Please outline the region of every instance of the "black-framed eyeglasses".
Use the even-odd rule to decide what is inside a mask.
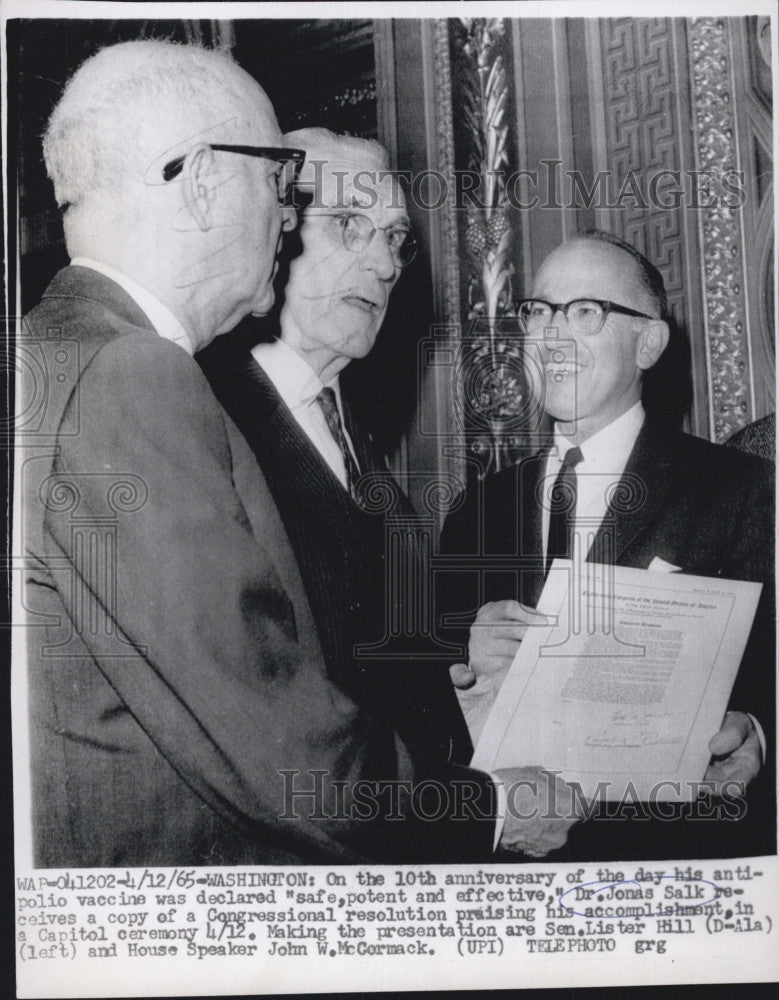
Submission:
[[[418,245],[412,229],[407,225],[395,223],[385,227],[376,227],[369,216],[358,212],[326,212],[309,210],[305,213],[306,217],[313,216],[338,219],[338,226],[344,247],[351,252],[360,253],[366,249],[377,231],[383,233],[395,266],[401,269],[409,265],[416,256]]]
[[[551,303],[544,299],[523,299],[516,303],[516,311],[522,330],[530,335],[541,334],[545,328],[551,326],[554,315],[558,312],[562,312],[571,330],[578,333],[593,334],[600,332],[609,313],[616,313],[639,318],[652,319],[649,315],[610,301],[580,298],[564,303]]]
[[[286,203],[293,187],[297,180],[306,156],[305,150],[282,147],[261,147],[210,143],[208,147],[213,150],[267,159],[281,164],[281,168],[277,175],[278,195],[280,203]],[[163,168],[162,174],[165,182],[170,181],[180,173],[185,159],[185,154],[168,162]]]

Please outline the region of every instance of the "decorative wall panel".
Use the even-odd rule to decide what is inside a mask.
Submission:
[[[744,251],[740,212],[728,206],[723,198],[700,214],[700,223],[705,303],[705,330],[708,353],[712,434],[713,440],[722,441],[751,420],[753,411],[744,278]],[[725,18],[697,18],[690,23],[693,112],[696,162],[700,169],[718,173],[738,169],[733,85],[728,24]]]
[[[679,171],[682,167],[676,112],[678,82],[675,76],[670,25],[666,20],[622,19],[600,21],[603,68],[606,149],[600,152],[600,167],[614,173],[612,188],[618,203],[610,212],[610,231],[640,249],[663,273],[671,307],[677,307],[682,297],[683,283],[681,261],[684,250],[681,211],[651,205],[649,197],[650,180],[661,171]]]
[[[451,176],[455,166],[452,81],[449,35],[449,22],[445,19],[437,19],[433,27],[435,88],[436,96],[436,126],[439,155],[438,168],[444,176]],[[460,271],[457,216],[457,207],[450,197],[444,204],[440,219],[442,243],[444,248],[443,265],[443,285],[444,297],[442,318],[447,327],[459,327],[461,319],[460,310]]]
[[[684,418],[691,431],[708,437],[710,427],[699,266],[698,208],[694,207],[700,196],[689,172],[695,167],[691,135],[686,25],[685,20],[637,18],[590,22],[587,29],[593,171],[607,176],[606,196],[595,209],[595,224],[634,245],[657,266],[663,276],[673,321],[671,343],[659,365],[645,379],[644,403],[657,416],[677,425]]]

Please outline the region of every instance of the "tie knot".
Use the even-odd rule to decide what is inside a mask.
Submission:
[[[344,431],[334,389],[330,387],[325,387],[316,395],[316,400],[324,416],[329,431],[339,448],[343,461],[347,488],[351,496],[355,499],[355,485],[359,477],[359,470]]]
[[[575,468],[583,459],[583,455],[581,449],[577,446],[575,447],[569,448],[565,454],[562,464],[563,468]]]
[[[338,412],[335,392],[332,387],[328,386],[322,389],[318,394],[316,398],[318,403],[326,416],[339,416]]]
[[[323,388],[317,395],[316,400],[324,416],[328,427],[332,435],[343,449],[343,445],[341,439],[343,435],[341,417],[338,409],[336,397],[334,389],[328,386]]]

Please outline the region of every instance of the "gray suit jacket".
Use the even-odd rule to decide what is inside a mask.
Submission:
[[[329,681],[309,608],[284,528],[252,451],[214,398],[195,360],[152,330],[145,316],[116,283],[83,267],[62,270],[24,323],[27,346],[56,335],[79,355],[72,392],[47,394],[39,430],[26,450],[20,486],[24,497],[22,532],[28,568],[23,598],[26,605],[35,863],[39,866],[188,865],[415,858],[426,826],[413,818],[410,793],[400,795],[403,822],[386,821],[382,805],[365,822],[351,809],[360,781],[399,780],[410,788],[423,779],[441,779],[439,765],[417,760],[386,725],[370,718]],[[493,823],[486,822],[477,849],[488,855]],[[460,830],[450,831],[449,847],[454,854]],[[434,824],[445,839],[452,824]],[[340,789],[347,796],[339,809],[334,798]],[[291,797],[292,788],[312,794]],[[478,793],[490,791],[485,777]]]

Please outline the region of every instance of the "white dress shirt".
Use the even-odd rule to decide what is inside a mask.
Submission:
[[[606,514],[611,490],[620,480],[645,419],[645,412],[640,400],[622,415],[581,444],[582,460],[575,467],[577,482],[577,500],[575,514],[574,533],[580,537],[582,558],[586,558],[590,545]],[[544,496],[548,496],[568,450],[574,446],[555,426],[553,445],[546,460]],[[549,503],[544,503],[542,509],[542,533],[544,558],[547,552],[550,516]]]
[[[189,335],[174,314],[151,293],[132,279],[106,264],[82,256],[71,259],[71,265],[89,268],[100,273],[114,281],[123,288],[145,314],[156,331],[161,337],[172,341],[184,349],[191,357],[194,353]]]
[[[344,459],[338,443],[331,433],[322,410],[317,400],[317,396],[325,386],[308,363],[281,339],[268,343],[257,344],[251,351],[253,357],[273,384],[300,427],[344,488],[349,489]],[[338,375],[325,385],[334,390],[344,436],[357,468],[359,464],[345,424]]]

